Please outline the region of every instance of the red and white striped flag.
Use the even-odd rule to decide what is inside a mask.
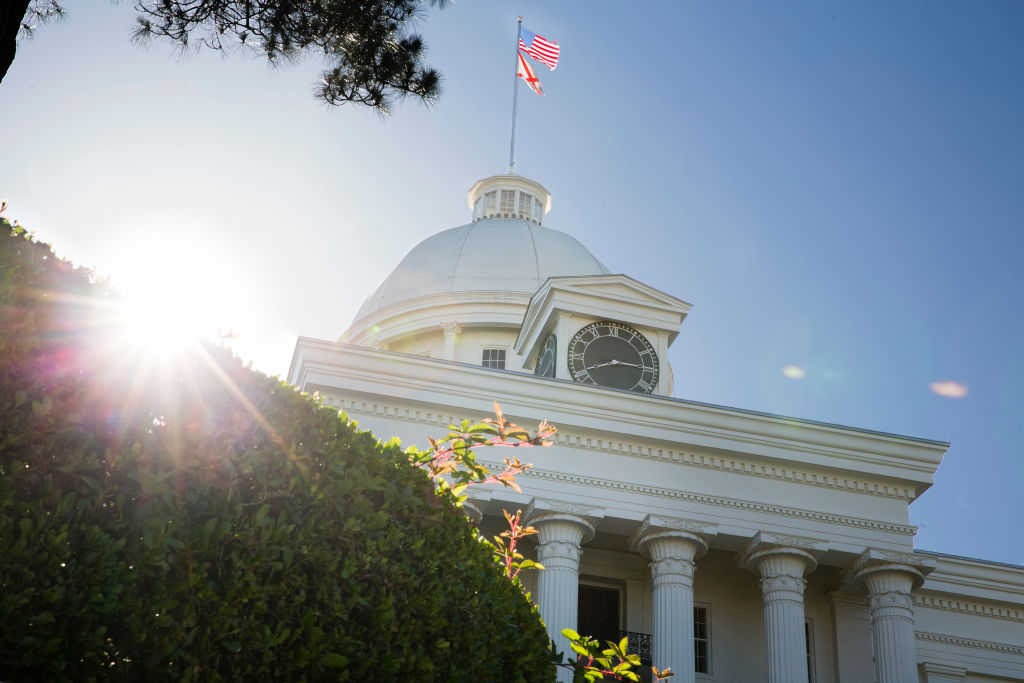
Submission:
[[[521,50],[526,52],[529,56],[545,64],[553,71],[558,63],[560,49],[556,41],[550,41],[525,29],[521,29],[519,44]]]
[[[531,89],[539,95],[543,95],[540,82],[535,72],[527,61],[522,50],[519,51],[517,76],[523,78]]]

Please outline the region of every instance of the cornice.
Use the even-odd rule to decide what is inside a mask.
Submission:
[[[916,534],[917,528],[913,526],[821,512],[779,505],[640,484],[619,480],[606,479],[541,469],[534,467],[519,475],[520,478],[532,478],[630,493],[636,493],[670,499],[783,516],[809,521],[829,523],[856,528],[910,536]],[[477,458],[479,462],[490,469],[497,469],[501,467],[500,463]]]
[[[941,610],[1018,622],[1024,622],[1024,608],[1018,608],[995,605],[960,599],[955,599],[915,592],[912,597],[915,607]]]
[[[373,340],[390,343],[398,339],[428,330],[445,318],[455,318],[471,326],[508,327],[511,331],[518,328],[528,295],[511,292],[471,291],[435,294],[392,304],[357,321],[342,335],[340,342],[367,345]]]
[[[972,639],[938,633],[919,631],[915,631],[915,638],[920,641],[936,643],[941,645],[971,648],[1014,655],[1024,655],[1024,646],[984,640]]]
[[[932,484],[932,476],[949,444],[938,442],[661,396],[653,396],[601,387],[580,385],[567,380],[540,378],[521,372],[499,371],[472,365],[356,346],[302,338],[298,340],[289,379],[304,389],[363,395],[382,400],[449,406],[463,414],[488,410],[496,399],[508,414],[543,417],[564,428],[625,435],[642,434],[653,442],[676,444],[707,452],[737,453],[756,461],[889,482],[893,486],[914,488],[918,495]]]
[[[650,459],[756,477],[909,501],[914,499],[914,490],[909,487],[889,485],[883,482],[826,474],[796,467],[777,465],[737,457],[703,454],[674,448],[653,446],[637,440],[612,439],[590,437],[578,432],[559,430],[553,438],[556,444],[575,449],[593,451]],[[436,411],[425,411],[391,403],[325,397],[324,403],[344,410],[350,414],[362,414],[381,415],[413,422],[446,426],[462,419]]]
[[[1014,565],[926,551],[914,551],[918,555],[932,559],[937,565],[936,569],[929,578],[925,589],[935,592],[963,596],[977,600],[1024,604],[1024,566]]]

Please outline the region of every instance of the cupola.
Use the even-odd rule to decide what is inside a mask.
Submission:
[[[543,217],[551,208],[551,195],[540,183],[516,174],[500,174],[480,180],[468,192],[468,204],[472,211],[473,222],[487,218],[514,218],[526,220],[543,225]]]

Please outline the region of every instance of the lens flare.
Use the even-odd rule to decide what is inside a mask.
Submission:
[[[795,365],[787,365],[782,368],[782,374],[789,379],[799,380],[805,378],[806,372],[803,368]]]
[[[951,380],[938,381],[932,382],[929,385],[932,392],[942,397],[958,399],[965,398],[968,394],[968,385]]]

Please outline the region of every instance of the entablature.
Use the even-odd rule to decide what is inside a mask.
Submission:
[[[566,445],[582,447],[597,434],[611,434],[607,448],[647,457],[682,461],[696,466],[728,469],[757,476],[780,476],[811,485],[861,490],[876,495],[893,495],[911,500],[932,484],[932,476],[949,444],[664,397],[636,393],[511,372],[501,372],[470,365],[303,338],[297,344],[288,380],[309,392],[316,386],[344,395],[355,392],[391,404],[413,400],[447,408],[460,418],[489,414],[496,400],[508,414],[535,420],[546,419],[562,428]]]

